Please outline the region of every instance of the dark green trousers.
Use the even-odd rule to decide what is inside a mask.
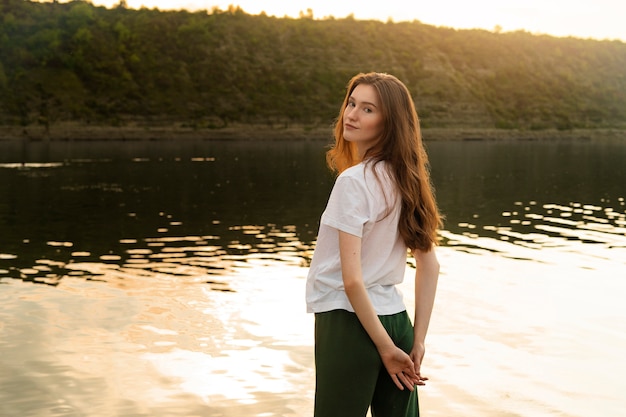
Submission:
[[[315,314],[315,362],[316,368],[315,417],[364,417],[371,405],[372,417],[419,417],[417,389],[411,392],[407,389],[401,390],[396,387],[384,366],[376,348],[355,314],[344,310],[335,310]],[[413,327],[406,312],[378,317],[396,345],[408,353],[413,345]]]

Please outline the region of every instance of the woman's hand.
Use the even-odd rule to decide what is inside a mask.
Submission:
[[[379,351],[381,358],[386,369],[396,386],[402,391],[405,387],[412,391],[413,391],[416,384],[420,385],[420,380],[415,370],[415,366],[409,355],[396,346],[393,346],[383,351]]]
[[[425,381],[429,378],[421,376],[421,365],[425,352],[425,348],[424,344],[415,344],[413,348],[410,353],[410,357],[414,365],[414,369],[417,379],[416,385],[425,385]]]

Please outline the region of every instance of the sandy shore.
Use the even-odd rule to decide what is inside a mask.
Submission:
[[[61,141],[113,140],[132,141],[191,140],[330,140],[332,133],[332,127],[308,127],[298,126],[282,128],[248,125],[235,126],[216,129],[196,129],[188,127],[170,126],[151,126],[133,125],[121,126],[87,125],[70,123],[52,126],[48,131],[42,126],[0,126],[0,140]],[[626,129],[588,129],[558,130],[524,130],[485,128],[464,128],[426,128],[422,130],[424,140],[457,140],[470,141],[493,140],[555,140],[626,139]]]

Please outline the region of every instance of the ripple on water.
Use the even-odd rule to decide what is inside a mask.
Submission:
[[[514,202],[515,210],[502,211],[502,220],[499,224],[478,226],[468,222],[458,224],[461,234],[442,231],[446,245],[462,248],[467,251],[489,251],[501,253],[513,258],[531,260],[542,262],[556,262],[540,254],[540,250],[558,248],[562,251],[580,254],[579,266],[594,269],[600,267],[594,265],[594,259],[607,260],[615,256],[617,251],[626,250],[626,217],[623,207],[623,199],[619,199],[621,212],[614,207],[604,207],[597,205],[574,202],[567,204],[545,204]],[[613,249],[613,253],[608,253],[605,249]]]

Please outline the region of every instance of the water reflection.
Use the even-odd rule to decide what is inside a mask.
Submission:
[[[251,262],[256,265],[278,262],[282,264],[297,266],[307,266],[313,249],[311,245],[299,241],[293,225],[287,225],[281,228],[274,226],[243,225],[230,227],[229,242],[225,247],[210,242],[222,240],[215,236],[182,236],[148,237],[141,240],[133,239],[123,239],[118,243],[121,250],[117,253],[110,251],[104,255],[95,256],[89,251],[73,251],[75,245],[71,242],[46,241],[47,246],[54,248],[58,259],[64,255],[68,257],[62,260],[46,259],[37,259],[33,265],[21,267],[8,266],[7,269],[0,270],[0,274],[30,281],[54,285],[66,276],[79,276],[92,280],[119,279],[141,277],[152,279],[162,274],[182,279],[202,277],[202,282],[209,284],[209,288],[221,291],[230,291],[229,287],[214,277],[231,275],[236,268],[249,267]],[[0,260],[16,262],[18,254],[0,253]]]
[[[566,206],[558,204],[546,204],[539,206],[533,201],[526,205],[520,202],[515,202],[512,210],[502,212],[502,220],[496,225],[478,225],[473,222],[463,222],[456,225],[462,232],[458,234],[443,230],[446,245],[453,246],[466,251],[493,251],[508,257],[533,261],[549,262],[554,253],[541,253],[546,249],[555,249],[559,251],[579,254],[577,265],[583,268],[598,269],[597,260],[610,261],[626,252],[626,213],[623,197],[618,199],[621,208],[602,207],[589,204],[571,203]]]
[[[119,144],[35,144],[12,158],[9,144],[0,143],[0,330],[0,415],[75,416],[299,416],[311,414],[313,390],[312,317],[303,312],[304,279],[315,242],[317,223],[333,181],[323,164],[324,143],[207,143]],[[443,267],[439,295],[429,338],[427,369],[432,382],[422,392],[422,401],[430,416],[566,415],[583,417],[617,415],[624,409],[623,388],[626,311],[622,301],[626,293],[626,212],[624,191],[626,147],[618,143],[428,143],[439,202],[447,218],[440,255]],[[411,264],[403,290],[412,309]],[[579,382],[581,374],[593,384]]]
[[[56,288],[32,285],[20,280],[3,280],[6,285],[0,297],[4,308],[0,314],[3,336],[0,342],[2,379],[2,415],[62,416],[67,415],[140,415],[163,416],[216,415],[255,415],[260,403],[272,411],[271,415],[302,415],[299,410],[310,396],[307,386],[312,377],[309,333],[302,328],[311,324],[299,307],[303,268],[282,263],[272,266],[265,260],[248,259],[244,271],[233,270],[219,281],[200,275],[174,274],[101,263],[75,263],[70,267],[102,278],[100,282],[67,275],[57,281]],[[268,287],[280,288],[280,291],[267,291]],[[254,273],[245,272],[255,265]]]
[[[66,160],[62,163],[26,164],[5,163],[0,168],[0,193],[6,197],[0,207],[2,226],[0,241],[6,256],[14,256],[11,262],[0,265],[8,276],[52,284],[67,273],[69,263],[102,262],[123,265],[129,263],[151,271],[158,261],[160,269],[176,266],[178,275],[183,266],[201,268],[208,274],[222,273],[243,254],[262,253],[266,259],[279,258],[300,264],[307,262],[306,255],[315,237],[318,217],[330,177],[320,163],[324,144],[305,144],[288,147],[274,146],[274,155],[259,163],[253,155],[261,150],[258,144],[210,145],[202,152],[192,148],[168,157],[144,157],[97,159],[81,158]],[[72,273],[77,276],[78,270],[72,266]],[[321,203],[311,204],[312,199]]]

